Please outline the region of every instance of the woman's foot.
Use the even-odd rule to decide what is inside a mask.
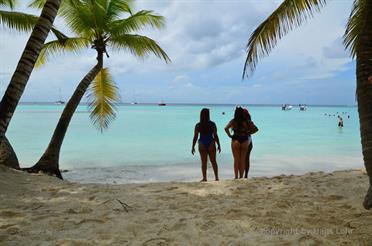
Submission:
[[[201,180],[199,181],[201,182],[207,182],[207,179],[203,179]]]
[[[219,181],[219,178],[216,178],[215,181]]]

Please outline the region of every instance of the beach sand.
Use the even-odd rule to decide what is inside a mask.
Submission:
[[[213,181],[205,183],[160,183],[115,185],[70,183],[40,174],[31,175],[0,166],[0,245],[266,245],[316,245],[320,244],[333,245],[372,245],[372,211],[363,210],[362,203],[368,184],[367,175],[361,170],[351,170],[328,173],[319,172],[306,174],[301,176],[279,176],[271,178],[254,178],[246,180],[229,180],[217,182]]]

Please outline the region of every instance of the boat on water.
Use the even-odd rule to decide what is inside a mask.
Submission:
[[[59,101],[55,101],[54,104],[61,105],[65,104],[65,102],[61,100],[57,100]]]
[[[299,107],[300,111],[306,111],[307,109],[307,105],[305,104],[299,104]]]
[[[283,104],[281,108],[283,109],[281,110],[287,111],[292,109],[293,107],[289,104]]]
[[[61,105],[65,104],[65,101],[62,100],[61,91],[60,87],[59,89],[59,100],[55,101],[54,104]]]
[[[132,102],[129,104],[133,105],[137,105],[139,103],[135,102]]]
[[[158,104],[158,106],[166,106],[166,102],[165,104],[163,100],[161,100]]]

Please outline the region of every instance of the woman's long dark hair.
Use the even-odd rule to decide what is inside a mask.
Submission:
[[[210,115],[209,110],[208,108],[203,108],[200,113],[200,120],[199,124],[200,128],[200,133],[204,135],[209,133],[210,129],[209,128]]]
[[[245,119],[249,122],[253,121],[251,120],[251,116],[248,110],[249,109],[244,108],[243,110],[244,110]]]
[[[236,125],[237,129],[241,129],[242,126],[244,121],[246,120],[243,108],[239,107],[238,106],[235,110],[234,117],[234,121]]]

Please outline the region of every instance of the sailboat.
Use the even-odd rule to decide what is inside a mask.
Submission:
[[[162,100],[157,104],[160,106],[166,106],[166,102],[165,104],[163,100]]]
[[[62,105],[66,103],[62,100],[61,94],[61,90],[59,87],[59,100],[55,101],[54,104]]]
[[[137,105],[138,103],[135,98],[136,98],[136,94],[134,90],[133,92],[133,97],[132,95],[133,100],[129,103],[132,105]]]

